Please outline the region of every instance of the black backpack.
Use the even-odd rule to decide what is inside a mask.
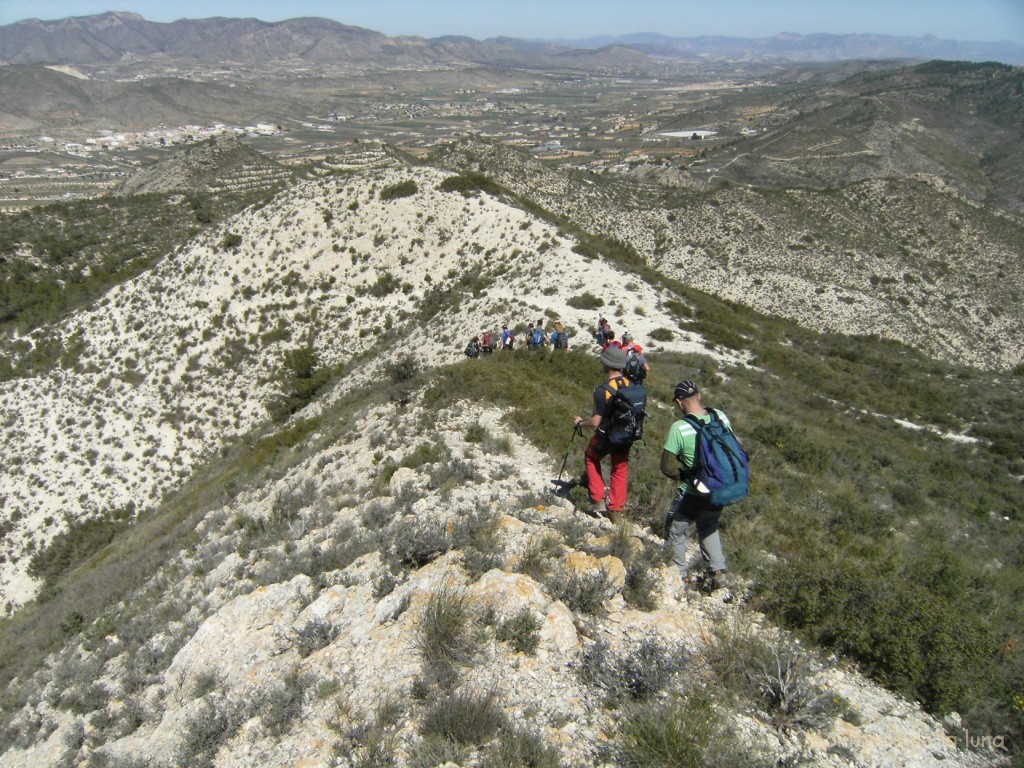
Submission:
[[[478,345],[474,342],[470,342],[467,346],[465,350],[465,355],[471,358],[475,358],[479,355],[480,349]]]
[[[646,376],[647,372],[642,364],[638,355],[633,354],[628,357],[627,362],[623,370],[623,374],[634,384],[640,384]]]
[[[646,390],[642,384],[634,383],[623,387],[623,382],[615,389],[606,384],[601,386],[612,394],[606,405],[605,414],[598,431],[603,434],[608,444],[615,450],[627,450],[635,441],[643,439],[643,429],[647,396]]]

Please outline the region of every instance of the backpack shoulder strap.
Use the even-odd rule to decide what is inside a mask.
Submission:
[[[712,416],[712,422],[722,422],[722,429],[724,432],[732,434],[733,432],[732,428],[728,425],[722,417],[722,414],[714,409],[710,408],[707,409]]]
[[[619,376],[612,380],[603,382],[599,387],[607,391],[613,397],[619,389],[623,388],[622,382],[626,382],[626,386],[630,386],[627,378],[623,376]],[[615,387],[610,386],[612,382],[616,383]]]
[[[693,427],[698,434],[704,425],[697,417],[691,414],[686,414],[682,419]]]

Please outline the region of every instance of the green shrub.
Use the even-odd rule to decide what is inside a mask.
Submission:
[[[764,446],[779,451],[784,459],[800,470],[818,473],[828,468],[830,461],[829,453],[815,444],[806,428],[792,423],[776,422],[756,423],[749,425],[745,431],[745,436],[757,441]]]
[[[479,746],[486,743],[501,729],[507,726],[507,719],[498,704],[496,691],[491,690],[484,693],[466,692],[455,692],[438,701],[425,712],[420,727],[420,732],[425,736],[437,736],[455,744]]]
[[[515,565],[515,570],[529,576],[539,582],[544,582],[550,570],[549,560],[558,554],[561,542],[558,537],[552,534],[541,536],[535,536],[530,539]]]
[[[440,442],[423,442],[418,444],[414,450],[402,459],[400,466],[412,469],[417,469],[426,465],[446,461],[450,458],[448,450],[444,443]]]
[[[280,738],[288,732],[294,720],[301,714],[305,692],[309,684],[309,678],[296,670],[292,670],[284,676],[283,680],[266,691],[262,700],[256,705],[260,712],[260,719],[263,726],[272,737]]]
[[[662,302],[664,309],[668,312],[678,317],[685,318],[691,318],[694,313],[692,308],[684,302],[678,299],[669,298]]]
[[[828,497],[827,502],[830,508],[825,523],[837,542],[846,541],[850,533],[859,536],[876,537],[887,535],[892,528],[893,520],[892,512],[869,500],[865,499],[859,490],[849,489],[838,489]]]
[[[638,546],[638,540],[630,525],[617,526],[608,539],[608,546],[600,548],[600,553],[610,555],[622,561],[626,571],[626,577],[623,589],[623,596],[629,605],[644,610],[654,610],[657,606],[658,578],[651,566],[666,559],[665,547],[655,547],[644,541],[642,546]]]
[[[604,306],[606,302],[599,297],[596,297],[588,291],[582,294],[568,298],[566,303],[573,308],[583,310],[594,310]]]
[[[389,385],[388,390],[390,399],[403,405],[409,403],[412,397],[412,393],[416,386],[420,373],[418,365],[414,359],[408,356],[403,356],[399,360],[389,363],[386,367],[385,372]]]
[[[365,289],[365,293],[376,298],[385,298],[399,291],[402,287],[402,283],[400,279],[386,270],[378,275],[376,281]]]
[[[463,566],[468,575],[472,578],[477,578],[491,570],[496,569],[500,569],[504,564],[504,558],[500,553],[485,551],[474,548],[470,548],[463,551]]]
[[[560,535],[565,545],[574,549],[581,549],[591,532],[590,528],[579,516],[575,516],[556,521],[551,525]],[[589,499],[586,489],[576,488],[583,490],[578,499],[573,499],[574,503],[581,505],[585,504]],[[546,578],[541,580],[546,582]]]
[[[191,714],[184,725],[182,740],[176,752],[175,759],[177,764],[198,768],[212,768],[219,747],[231,737],[239,725],[230,717],[225,703],[204,700],[202,706]]]
[[[757,626],[744,617],[738,617],[730,622],[718,622],[703,653],[705,662],[715,674],[723,689],[731,695],[754,702],[765,711],[777,728],[807,727],[822,727],[842,709],[843,701],[833,694],[828,694],[813,683],[814,661],[809,653],[786,637],[766,638]]]
[[[485,192],[496,197],[502,194],[503,190],[494,180],[482,174],[473,172],[464,172],[458,175],[448,177],[441,182],[438,188],[445,192],[456,192],[468,197],[477,192]]]
[[[114,513],[111,517],[92,518],[72,523],[67,530],[55,536],[46,546],[31,557],[28,570],[30,575],[52,584],[64,573],[86,560],[107,545],[130,524],[132,510],[122,510]]]
[[[84,721],[78,719],[69,730],[67,730],[62,738],[62,743],[63,751],[56,765],[60,768],[70,768],[78,764],[78,754],[86,740]],[[91,723],[95,729],[96,722]],[[93,735],[95,739],[95,731]]]
[[[268,404],[267,409],[272,419],[278,423],[282,423],[307,405],[318,395],[337,373],[335,368],[321,365],[317,354],[311,345],[286,351],[280,375],[280,394]]]
[[[363,527],[369,531],[382,531],[398,517],[402,514],[405,508],[404,504],[399,502],[396,498],[386,497],[373,499],[364,507],[360,517]],[[412,489],[412,484],[407,484],[407,488]],[[403,493],[404,489],[400,489],[399,494]],[[405,500],[411,503],[412,499]]]
[[[445,500],[453,489],[478,482],[478,477],[475,464],[456,457],[445,460],[433,462],[430,467],[428,487],[432,489],[439,489],[441,493],[441,498]]]
[[[969,708],[997,662],[999,646],[986,620],[968,603],[952,602],[898,576],[890,570],[834,558],[824,559],[819,551],[775,566],[758,588],[761,603],[769,614],[777,617],[788,626],[802,631],[817,643],[855,658],[873,678],[909,697],[921,701],[929,711],[938,712]]]
[[[690,661],[689,655],[681,644],[670,644],[648,637],[624,654],[616,654],[605,641],[599,640],[590,645],[583,653],[577,669],[578,678],[584,683],[602,691],[607,706],[617,707],[628,701],[640,701],[652,699],[671,687],[685,671]]]
[[[237,551],[248,554],[252,550],[265,547],[262,557],[258,558],[251,577],[259,584],[265,585],[288,580],[301,573],[310,577],[320,586],[326,586],[324,575],[344,568],[366,553],[375,550],[379,544],[376,538],[350,524],[345,524],[338,533],[321,543],[310,543],[299,549],[289,549],[283,552],[279,544],[282,539],[291,540],[295,535],[290,527],[272,526],[261,520],[255,520],[243,531],[244,535]]]
[[[468,426],[464,434],[464,438],[468,443],[481,444],[488,437],[488,433],[485,427],[477,421]]]
[[[504,728],[498,739],[485,754],[481,763],[481,768],[509,768],[513,767],[532,768],[559,768],[560,762],[558,750],[544,743],[541,737],[531,732],[512,728]]]
[[[432,593],[423,609],[417,630],[415,643],[420,656],[429,663],[452,664],[468,662],[477,652],[479,639],[474,630],[475,618],[470,597],[465,590],[447,579]]]
[[[646,558],[640,557],[629,560],[626,566],[626,577],[623,589],[623,597],[630,606],[641,610],[652,611],[658,607],[657,594],[660,583],[656,574],[651,567],[651,561]]]
[[[374,717],[370,723],[352,729],[348,735],[357,747],[355,754],[348,754],[353,768],[389,768],[397,764],[396,749],[398,745],[396,727],[405,714],[405,707],[389,696],[375,708]]]
[[[580,255],[589,260],[596,259],[599,254],[591,243],[581,242],[572,247],[572,251]]]
[[[512,617],[501,621],[497,627],[495,635],[499,641],[508,643],[514,650],[533,656],[540,642],[539,633],[542,623],[529,609],[525,608]]]
[[[193,681],[190,694],[193,699],[202,698],[212,693],[216,693],[225,690],[226,686],[224,678],[215,671],[211,671],[207,670],[199,673]]]
[[[232,232],[227,232],[220,241],[218,245],[220,250],[236,250],[242,243],[242,238],[239,234]]]
[[[494,553],[500,550],[499,531],[499,525],[500,513],[489,507],[483,506],[461,516],[453,534],[454,545],[461,549],[475,549],[490,553]]]
[[[613,749],[615,765],[630,768],[752,768],[766,764],[761,756],[751,752],[749,746],[740,744],[737,735],[707,692],[698,690],[684,697],[664,701],[642,702],[628,707],[617,732]]]
[[[604,604],[613,586],[613,579],[604,569],[583,573],[559,571],[549,576],[546,586],[555,598],[562,601],[572,611],[594,616],[602,614],[604,610]]]
[[[62,692],[58,707],[76,714],[83,715],[102,710],[106,707],[110,698],[110,694],[103,685],[97,682],[83,682]]]
[[[316,480],[312,478],[307,478],[297,486],[280,490],[276,495],[272,503],[269,519],[270,524],[282,528],[294,524],[302,512],[312,507],[318,496],[320,488]]]
[[[432,733],[423,737],[413,748],[409,763],[412,768],[435,768],[449,764],[463,765],[470,752],[470,748],[456,743],[441,735]]]
[[[316,616],[308,621],[296,631],[296,647],[300,656],[304,658],[315,652],[329,645],[337,636],[339,632],[338,628],[331,622]]]
[[[386,186],[380,191],[379,196],[382,201],[389,201],[400,198],[412,196],[417,193],[419,189],[417,184],[413,179],[409,179]]]
[[[434,517],[407,516],[395,521],[386,533],[387,537],[386,554],[388,560],[395,564],[394,570],[401,570],[405,568],[421,568],[452,549],[454,544],[453,534],[445,520]]]

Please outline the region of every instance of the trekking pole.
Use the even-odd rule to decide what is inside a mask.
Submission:
[[[574,438],[578,435],[582,436],[582,428],[578,425],[574,425],[573,431],[569,442],[565,456],[562,463],[558,477],[558,481],[560,482],[564,471]]]

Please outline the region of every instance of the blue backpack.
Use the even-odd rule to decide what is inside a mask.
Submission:
[[[535,346],[539,346],[543,344],[544,338],[544,333],[542,329],[538,327],[534,329],[532,336],[532,344]]]
[[[691,415],[684,416],[685,420],[694,427],[696,434],[695,456],[692,477],[695,486],[706,493],[712,506],[728,506],[743,499],[749,494],[749,459],[741,444],[713,409],[707,409],[711,416],[710,422],[703,422]],[[700,489],[698,484],[703,485],[707,491]]]

